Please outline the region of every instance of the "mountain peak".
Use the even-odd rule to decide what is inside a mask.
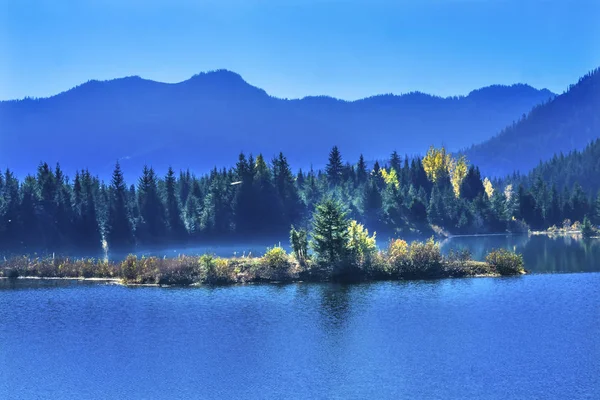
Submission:
[[[189,79],[180,83],[180,85],[186,86],[193,90],[201,89],[216,92],[253,93],[258,93],[262,95],[266,95],[266,91],[251,85],[243,79],[241,75],[226,69],[219,69],[211,71],[204,72],[194,75]]]
[[[228,82],[242,82],[246,83],[240,74],[226,69],[219,69],[205,72],[201,72],[192,76],[190,79],[191,80],[210,79]]]
[[[527,84],[517,83],[518,84],[506,85],[499,85],[501,84],[492,85],[473,90],[468,95],[468,97],[473,96],[503,96],[518,97],[537,92],[550,97],[557,95],[545,88],[543,89],[537,89]]]

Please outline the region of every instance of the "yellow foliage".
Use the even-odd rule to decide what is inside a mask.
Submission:
[[[490,180],[486,177],[483,182],[483,187],[484,185],[485,192],[490,200],[494,193],[494,189],[492,184]]]
[[[368,230],[361,224],[354,220],[352,220],[348,228],[348,237],[347,248],[362,262],[372,256],[377,251],[376,242],[376,233],[374,232],[372,236],[369,236]]]
[[[395,265],[401,263],[407,263],[409,254],[409,246],[407,242],[401,239],[396,239],[391,241],[388,249],[388,256],[391,263]]]
[[[468,167],[466,159],[464,155],[457,160],[452,159],[449,165],[450,167],[449,172],[455,196],[458,198],[460,195],[460,188],[463,181],[466,176],[468,171]]]
[[[277,247],[270,248],[265,254],[262,258],[266,265],[272,268],[285,268],[289,266],[288,256],[285,250],[279,246],[275,246]]]
[[[455,196],[459,198],[460,192],[460,187],[468,171],[468,164],[466,159],[463,155],[457,160],[452,158],[446,151],[444,147],[437,149],[435,147],[431,146],[422,161],[424,169],[427,175],[429,180],[435,183],[446,172],[450,178]]]
[[[428,177],[432,182],[436,182],[441,176],[443,172],[448,170],[448,166],[451,162],[451,158],[446,152],[444,147],[437,149],[433,146],[431,146],[422,161],[424,169]]]
[[[385,183],[389,186],[393,186],[397,189],[399,189],[399,181],[395,169],[390,169],[390,172],[388,172],[383,167],[380,171],[380,173]]]

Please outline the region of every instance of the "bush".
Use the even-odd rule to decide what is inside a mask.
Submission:
[[[491,251],[486,257],[486,262],[495,268],[500,275],[512,275],[524,273],[524,264],[522,255],[503,249]]]
[[[409,249],[409,256],[414,268],[417,269],[427,270],[440,265],[442,261],[442,257],[439,244],[434,241],[433,238],[431,238],[425,242],[412,242]]]
[[[147,284],[148,283],[158,283],[160,276],[158,261],[157,257],[143,257],[139,259],[134,255],[129,254],[121,264],[121,275],[123,280],[127,283]]]
[[[446,257],[446,261],[450,264],[463,264],[472,261],[472,255],[469,249],[465,249],[455,250],[451,249]]]
[[[197,258],[183,255],[173,259],[158,259],[158,274],[156,278],[157,283],[163,285],[188,285],[193,283],[198,280],[199,274],[199,264]]]
[[[205,255],[201,257],[200,263],[202,264],[201,268],[203,269],[203,278],[206,283],[213,284],[224,284],[234,282],[232,275],[233,272],[227,260],[222,258],[216,258],[209,255]]]
[[[268,267],[274,269],[285,269],[289,267],[289,261],[288,256],[285,250],[281,246],[277,246],[267,250],[265,254],[262,258],[263,263]]]
[[[390,270],[391,274],[399,274],[403,271],[410,265],[409,246],[405,240],[399,239],[395,239],[390,242],[387,253]]]

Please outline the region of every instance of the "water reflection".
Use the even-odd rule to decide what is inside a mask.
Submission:
[[[350,313],[351,291],[351,285],[335,284],[325,284],[323,285],[319,285],[320,306],[319,311],[322,317],[322,321],[325,326],[325,331],[337,331],[342,330],[347,322]]]
[[[489,251],[496,248],[503,248],[522,253],[526,268],[532,272],[541,273],[566,272],[600,272],[600,240],[595,239],[585,240],[568,236],[558,236],[554,237],[521,235],[507,236],[479,236],[450,238],[442,242],[442,249],[446,253],[452,249],[469,249],[476,260],[483,260]]]

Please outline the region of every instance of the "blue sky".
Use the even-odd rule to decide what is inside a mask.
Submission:
[[[415,90],[442,95],[466,94],[472,89],[492,84],[526,83],[560,92],[588,71],[600,65],[600,0],[547,0],[284,0],[97,0],[75,1],[47,0],[0,0],[0,100],[27,96],[42,97],[58,93],[90,79],[108,79],[132,75],[165,82],[178,82],[202,71],[224,68],[238,72],[249,82],[276,96],[292,98],[322,94],[348,99],[354,99],[378,93],[402,93]]]

